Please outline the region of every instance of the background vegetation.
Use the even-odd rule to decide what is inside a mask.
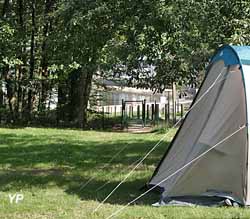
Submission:
[[[101,0],[0,0],[0,121],[10,123],[33,124],[52,124],[56,126],[63,124],[68,126],[81,127],[86,126],[88,103],[95,104],[100,97],[97,92],[103,89],[103,79],[122,79],[125,84],[161,91],[173,82],[183,83],[196,86],[202,77],[208,59],[217,47],[227,43],[241,45],[249,43],[250,7],[250,2],[246,0],[233,0],[229,1],[217,0],[188,1],[184,0],[165,1],[161,0],[111,0],[107,1]]]

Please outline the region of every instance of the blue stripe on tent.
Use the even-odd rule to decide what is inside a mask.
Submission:
[[[225,66],[232,65],[240,64],[239,61],[239,60],[236,53],[235,53],[233,48],[229,46],[224,46],[226,47],[222,47],[212,59],[212,63],[216,62],[220,60],[223,60],[225,64]]]
[[[250,65],[250,46],[224,46],[220,48],[220,49],[217,53],[212,59],[211,62],[213,63],[220,60],[223,60],[226,66],[231,65],[239,64],[243,64]]]

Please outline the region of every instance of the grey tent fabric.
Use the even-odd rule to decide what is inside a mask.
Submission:
[[[249,78],[248,82],[250,85],[250,68],[246,65],[242,65],[234,51],[229,51],[234,49],[227,47],[219,51],[220,58],[215,59],[210,65],[207,75],[193,104],[212,86],[211,90],[205,96],[188,114],[181,127],[174,139],[167,154],[163,158],[150,181],[149,185],[156,185],[168,176],[182,167],[242,126],[248,123],[247,101],[250,93],[248,90],[250,86],[245,85],[245,78]],[[176,174],[168,180],[159,185],[163,190],[163,198],[176,197],[209,197],[208,191],[214,191],[214,196],[221,197],[225,194],[231,199],[243,205],[248,205],[250,196],[248,191],[249,185],[249,170],[247,165],[249,157],[248,154],[248,128],[245,128],[198,160],[193,163]]]
[[[215,207],[222,206],[230,206],[239,207],[239,205],[237,202],[233,201],[230,200],[230,198],[217,196],[181,196],[177,197],[173,197],[169,198],[166,197],[161,200],[158,202],[153,204],[154,207],[169,206],[188,206],[193,207],[198,206]]]

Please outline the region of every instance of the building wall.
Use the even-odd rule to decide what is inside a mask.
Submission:
[[[129,101],[141,101],[145,99],[147,103],[154,103],[155,101],[158,103],[163,103],[161,104],[167,103],[168,96],[170,99],[172,94],[171,90],[167,90],[162,93],[155,93],[155,94],[150,90],[141,89],[131,88],[124,88],[122,89],[114,89],[109,92],[108,92],[105,102],[104,100],[104,105],[120,105],[122,102],[122,100]]]

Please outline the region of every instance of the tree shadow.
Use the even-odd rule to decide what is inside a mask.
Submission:
[[[115,174],[120,174],[120,170],[126,173],[130,172],[129,166],[136,160],[144,155],[150,148],[158,142],[154,140],[136,139],[122,140],[121,138],[111,142],[94,140],[90,141],[75,140],[65,138],[60,135],[56,136],[54,134],[52,139],[48,142],[48,135],[37,135],[29,134],[19,135],[7,133],[0,134],[0,167],[0,186],[2,191],[27,189],[35,187],[47,189],[48,185],[53,184],[63,189],[66,193],[79,196],[81,200],[103,200],[106,196],[119,182],[116,178],[105,180],[99,177],[95,177],[83,190],[79,188],[92,177],[91,173],[101,171],[108,174],[111,170]],[[110,198],[107,202],[113,204],[124,204],[141,194],[140,188],[147,182],[148,177],[139,175],[125,182]],[[167,147],[165,142],[152,154],[147,158],[143,164],[143,171],[153,170],[158,163],[160,159]],[[151,194],[136,203],[143,204],[151,203],[158,199],[158,195]],[[108,165],[107,164],[115,153],[122,149],[126,145],[126,149],[115,159]],[[103,188],[97,191],[96,190],[108,182],[108,184]]]

